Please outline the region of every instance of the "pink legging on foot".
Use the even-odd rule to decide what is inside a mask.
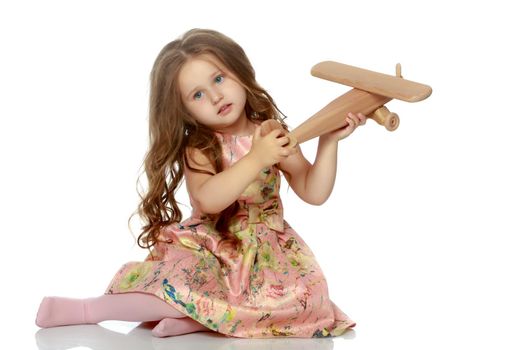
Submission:
[[[83,299],[77,299],[58,297],[47,297],[43,298],[38,311],[35,323],[40,327],[45,328],[65,325],[82,324],[92,324],[107,320],[118,320],[136,322],[144,322],[161,320],[165,318],[184,318],[186,316],[167,303],[154,295],[137,292],[129,292],[131,293],[113,294],[105,294],[99,297]]]

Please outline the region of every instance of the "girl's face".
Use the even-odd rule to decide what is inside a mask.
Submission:
[[[243,130],[247,120],[245,111],[246,93],[244,87],[237,82],[232,73],[220,68],[213,57],[203,54],[187,61],[182,67],[179,74],[178,82],[183,103],[194,119],[214,130],[226,132]]]

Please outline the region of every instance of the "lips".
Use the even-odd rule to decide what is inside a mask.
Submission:
[[[229,104],[224,105],[219,109],[218,114],[224,113],[223,112],[229,108],[232,104],[231,103]]]

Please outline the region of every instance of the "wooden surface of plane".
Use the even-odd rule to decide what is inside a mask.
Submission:
[[[313,76],[354,87],[331,102],[288,134],[290,140],[289,147],[295,147],[295,145],[343,127],[347,125],[346,118],[349,111],[355,114],[361,113],[375,121],[391,132],[399,126],[399,119],[398,115],[389,111],[384,105],[393,99],[397,99],[409,102],[416,102],[426,99],[432,92],[431,86],[407,80],[402,78],[400,65],[396,65],[396,77],[332,61],[325,61],[315,65],[310,71]],[[275,120],[268,120],[262,123],[262,135],[276,128],[280,128],[280,124]]]
[[[400,77],[384,74],[332,61],[326,61],[316,64],[311,70],[311,74],[316,77],[332,81],[376,94],[409,102],[417,102],[425,99],[431,94],[432,90],[430,86],[404,79]]]

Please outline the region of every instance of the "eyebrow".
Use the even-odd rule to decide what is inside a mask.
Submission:
[[[196,90],[198,90],[199,86],[196,86],[188,93],[186,98],[189,99]],[[214,73],[210,75],[210,79],[211,78],[215,77],[219,73],[223,74],[221,69],[218,70],[214,72]]]

